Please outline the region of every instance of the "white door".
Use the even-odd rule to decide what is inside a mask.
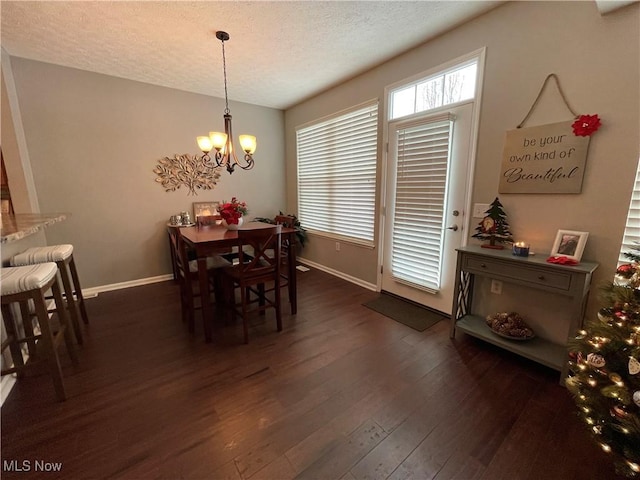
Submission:
[[[465,234],[465,203],[472,137],[473,101],[423,116],[389,122],[389,140],[385,195],[382,279],[382,290],[395,294],[439,311],[449,314],[452,306],[457,248],[461,246]]]

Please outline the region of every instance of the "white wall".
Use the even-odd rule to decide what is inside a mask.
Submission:
[[[256,165],[252,171],[237,171],[231,176],[224,170],[216,189],[190,196],[184,187],[176,192],[167,192],[157,183],[153,170],[159,159],[176,154],[198,153],[195,137],[223,127],[224,100],[73,69],[12,57],[11,62],[27,145],[41,213],[67,212],[72,214],[68,220],[46,230],[48,244],[73,243],[84,289],[169,274],[171,270],[165,224],[171,215],[184,210],[192,211],[192,203],[228,199],[235,195],[249,204],[249,216],[273,216],[285,207],[283,112],[275,109],[230,102],[235,134],[250,133],[257,135]]]
[[[514,129],[524,118],[548,73],[556,73],[571,104],[579,113],[600,115],[603,125],[591,140],[582,192],[576,195],[499,195],[507,213],[512,230],[520,238],[528,240],[540,255],[549,252],[558,228],[591,232],[583,258],[602,264],[594,279],[595,286],[612,278],[615,267],[639,155],[640,107],[640,16],[637,2],[602,17],[593,2],[510,2],[458,28],[356,78],[286,111],[285,118],[289,211],[296,211],[296,176],[295,127],[372,98],[383,100],[384,87],[485,46],[487,51],[476,165],[472,192],[473,202],[490,203],[498,194],[498,183],[505,131]],[[333,242],[311,235],[303,254],[306,258],[367,282],[376,283],[377,251],[343,243],[340,252],[335,252]],[[571,115],[551,87],[525,126],[572,119]],[[597,296],[591,295],[591,309],[596,308]]]

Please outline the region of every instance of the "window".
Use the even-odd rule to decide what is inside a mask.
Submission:
[[[478,59],[474,58],[471,62],[467,62],[457,65],[446,71],[440,72],[433,76],[416,81],[409,86],[405,85],[390,93],[391,106],[390,111],[390,120],[396,119],[416,113],[423,112],[474,98],[475,96],[476,78]]]
[[[345,237],[358,243],[373,245],[374,236],[375,198],[377,155],[377,122],[378,106],[376,101],[331,118],[297,130],[298,186],[298,207],[300,222],[309,231],[330,236]]]
[[[640,164],[639,162],[634,187],[630,202],[627,220],[619,258],[619,265],[629,263],[629,259],[624,256],[624,253],[630,252],[639,253],[636,249],[640,247]]]

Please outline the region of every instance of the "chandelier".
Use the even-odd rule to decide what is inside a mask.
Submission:
[[[232,174],[236,166],[246,170],[253,168],[254,164],[253,154],[256,149],[256,137],[251,135],[240,135],[239,140],[241,147],[244,152],[244,159],[242,163],[238,160],[234,151],[232,129],[231,116],[228,104],[225,47],[224,49],[224,42],[230,39],[229,33],[222,31],[216,31],[216,37],[222,42],[223,67],[225,98],[224,123],[224,133],[220,132],[210,132],[208,136],[197,136],[197,144],[204,154],[203,159],[207,162],[211,160],[209,153],[212,150],[216,150],[213,156],[216,166],[220,167],[225,166],[228,172]]]

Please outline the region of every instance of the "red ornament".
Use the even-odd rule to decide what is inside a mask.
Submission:
[[[624,418],[629,414],[622,407],[618,406],[614,406],[610,411],[611,415],[618,418]]]
[[[631,278],[635,272],[635,267],[631,264],[623,264],[618,267],[615,274],[619,275],[624,278]]]
[[[626,315],[624,311],[622,310],[616,310],[614,313],[615,316],[620,319],[625,319],[625,315]]]
[[[593,115],[581,115],[572,125],[573,131],[576,136],[589,136],[599,129],[601,122],[597,114]]]

